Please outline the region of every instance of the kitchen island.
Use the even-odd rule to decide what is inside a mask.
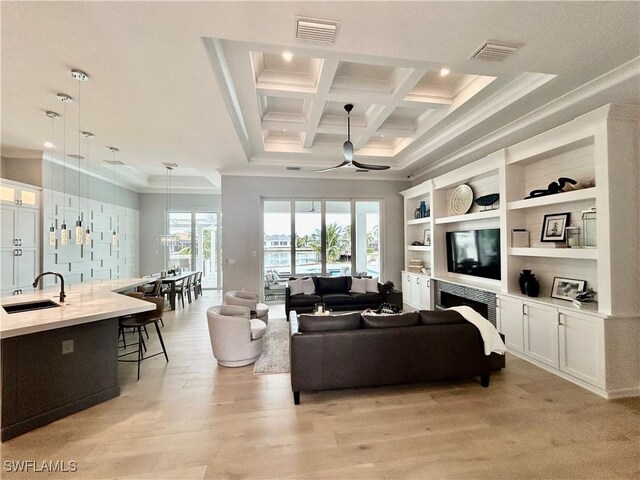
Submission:
[[[148,279],[137,278],[133,279],[107,280],[72,285],[67,288],[65,302],[59,302],[57,287],[18,296],[2,297],[2,307],[51,299],[58,307],[8,314],[4,308],[0,309],[0,333],[2,368],[2,397],[1,440],[4,441],[119,395],[118,370],[118,320],[120,316],[154,310],[155,304],[116,293],[126,291],[147,283]]]

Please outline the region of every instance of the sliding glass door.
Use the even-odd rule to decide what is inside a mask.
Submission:
[[[179,212],[175,211],[169,213],[169,232],[173,239],[173,244],[168,247],[169,257],[167,265],[171,268],[179,267],[184,270],[203,272],[202,283],[203,289],[221,289],[220,247],[219,212]]]

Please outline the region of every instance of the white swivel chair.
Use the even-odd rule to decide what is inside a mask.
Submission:
[[[251,318],[256,318],[263,321],[268,325],[268,315],[269,309],[268,305],[260,302],[259,296],[256,292],[242,291],[230,291],[225,294],[224,304],[229,305],[245,306],[251,311]]]
[[[255,362],[263,352],[263,337],[266,330],[266,325],[263,321],[256,319],[250,319],[250,312],[247,307],[231,305],[218,305],[210,307],[207,311],[208,326],[213,354],[220,365],[227,367],[238,367],[248,365]]]

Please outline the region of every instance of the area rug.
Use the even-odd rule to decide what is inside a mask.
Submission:
[[[253,375],[261,375],[281,373],[290,373],[289,348],[289,325],[285,318],[275,318],[269,320],[266,332],[264,338],[264,350],[262,356],[255,362]]]

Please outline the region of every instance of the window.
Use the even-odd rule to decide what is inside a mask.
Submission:
[[[290,275],[322,275],[326,276],[357,275],[380,276],[382,267],[380,224],[380,200],[292,199],[265,200],[263,202],[263,266],[265,293],[267,299],[284,297],[284,284]]]

